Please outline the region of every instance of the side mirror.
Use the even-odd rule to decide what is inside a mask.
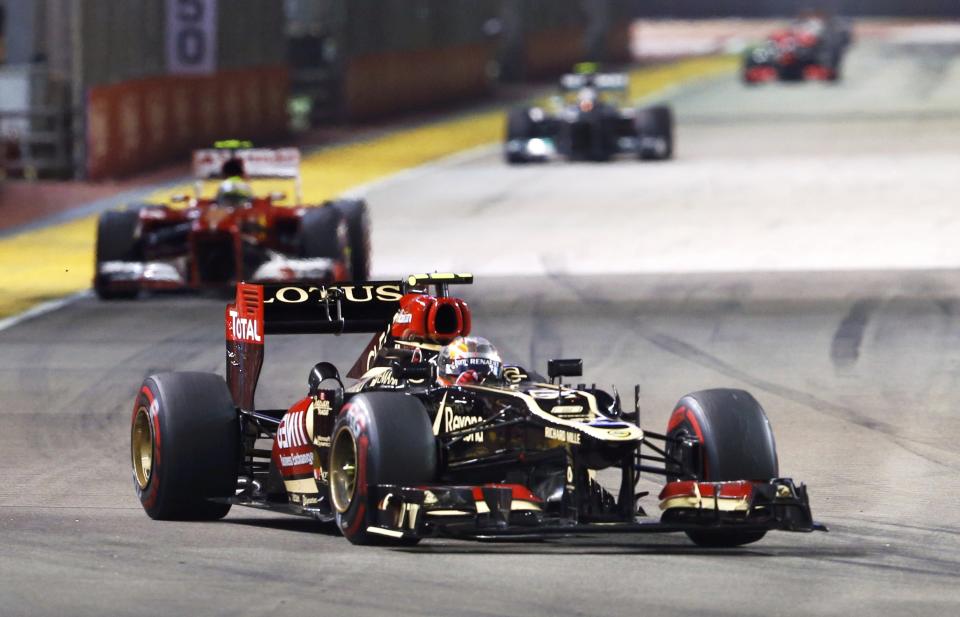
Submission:
[[[319,362],[311,370],[308,377],[309,396],[316,396],[319,390],[320,384],[324,381],[331,379],[335,380],[342,391],[343,385],[338,369],[331,362]]]
[[[578,358],[576,359],[554,359],[548,360],[548,376],[552,381],[559,377],[576,377],[582,375],[582,359]]]
[[[431,381],[434,377],[434,365],[429,362],[410,363],[392,362],[391,367],[393,377],[399,380],[424,380]]]

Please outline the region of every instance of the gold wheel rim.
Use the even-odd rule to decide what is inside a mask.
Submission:
[[[154,444],[152,426],[149,413],[146,407],[140,406],[137,411],[132,429],[131,440],[131,452],[132,462],[135,478],[141,490],[145,489],[149,483],[152,475],[154,452]]]
[[[331,453],[330,482],[331,497],[335,508],[339,513],[344,513],[349,509],[354,497],[356,487],[357,465],[357,453],[356,442],[349,428],[345,426],[340,429],[335,437]]]

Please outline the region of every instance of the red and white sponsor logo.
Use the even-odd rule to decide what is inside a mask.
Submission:
[[[261,321],[257,319],[241,317],[235,309],[229,309],[228,314],[230,319],[231,337],[234,340],[258,343],[263,343],[262,325]]]
[[[295,148],[267,149],[254,149],[224,150],[196,150],[193,155],[193,173],[196,178],[210,178],[219,176],[224,163],[233,158],[240,159],[244,164],[245,175],[250,178],[266,177],[294,178],[299,174],[300,152]]]
[[[286,449],[312,445],[308,437],[306,430],[305,415],[307,411],[298,411],[286,415],[281,422],[276,433],[276,444],[281,449]]]

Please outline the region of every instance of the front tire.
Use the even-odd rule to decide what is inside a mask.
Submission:
[[[508,113],[507,120],[505,148],[504,156],[507,164],[523,164],[531,162],[523,151],[511,151],[508,145],[512,142],[516,142],[525,143],[535,136],[534,123],[530,115],[530,108],[512,108]]]
[[[376,520],[376,496],[370,494],[369,487],[381,484],[412,486],[427,484],[435,480],[437,469],[437,454],[436,443],[426,409],[419,399],[401,393],[377,392],[356,395],[346,405],[335,423],[329,463],[331,502],[335,510],[337,526],[352,544],[412,544],[417,540],[400,540],[367,532],[368,526]]]
[[[765,481],[778,477],[778,461],[773,433],[764,410],[752,395],[745,391],[732,389],[711,389],[687,394],[677,404],[671,416],[668,428],[668,455],[677,456],[676,446],[671,446],[671,439],[689,439],[699,442],[701,447],[701,469],[695,470],[696,480],[715,482],[746,480]],[[733,547],[755,542],[764,537],[765,531],[723,530],[687,531],[687,535],[697,545],[707,547]],[[668,482],[682,479],[676,475],[668,475]]]
[[[639,158],[643,160],[667,160],[672,158],[674,150],[674,120],[671,108],[664,105],[658,105],[638,111],[636,119],[637,136],[641,141],[641,146],[639,150]],[[645,141],[651,145],[644,145]]]
[[[219,375],[193,372],[175,372],[150,376],[144,381],[135,403],[131,426],[131,452],[134,486],[143,508],[151,518],[161,520],[214,520],[224,517],[230,509],[230,504],[212,500],[229,498],[235,494],[240,460],[240,433],[237,412],[225,382]]]
[[[116,288],[109,285],[100,275],[102,263],[113,261],[141,261],[140,247],[136,237],[136,232],[139,222],[139,207],[125,210],[115,210],[103,212],[98,220],[96,247],[94,289],[98,297],[104,300],[129,299],[137,296],[139,289],[135,286]]]

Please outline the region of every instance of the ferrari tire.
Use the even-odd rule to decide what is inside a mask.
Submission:
[[[162,520],[214,520],[222,518],[229,512],[231,505],[223,500],[235,495],[240,461],[240,433],[237,412],[224,380],[219,375],[196,372],[173,372],[150,376],[143,383],[135,403],[131,426],[131,457],[135,490],[144,509],[151,518]]]
[[[348,239],[347,226],[343,213],[329,202],[323,206],[306,209],[301,221],[300,238],[301,255],[306,258],[327,258],[335,260],[346,261]]]
[[[415,397],[400,393],[381,392],[359,394],[351,399],[341,412],[334,426],[329,466],[331,502],[334,509],[338,528],[352,544],[415,544],[418,538],[394,538],[367,532],[368,525],[377,520],[375,495],[371,495],[370,487],[383,484],[413,486],[427,484],[435,480],[437,469],[437,447],[431,424],[423,404]]]
[[[342,199],[334,202],[335,207],[342,213],[346,223],[348,260],[351,273],[351,279],[357,281],[364,281],[369,280],[371,267],[371,252],[370,223],[367,204],[364,199]]]
[[[688,394],[678,402],[671,416],[667,435],[669,444],[678,439],[693,439],[701,444],[701,469],[697,470],[697,479],[710,482],[749,480],[764,481],[779,477],[778,461],[773,433],[764,410],[752,395],[745,391],[733,389],[711,389]],[[688,531],[687,535],[695,544],[706,547],[732,547],[758,541],[765,535],[765,531],[723,530]],[[680,478],[668,476],[669,482]]]
[[[98,297],[105,300],[124,299],[134,298],[140,290],[135,286],[117,288],[111,287],[100,277],[101,263],[113,261],[141,261],[140,248],[136,236],[136,232],[139,221],[139,208],[123,210],[115,210],[103,212],[98,219],[97,236],[95,252],[96,268],[94,282],[94,290]]]
[[[674,120],[671,108],[664,105],[659,105],[639,110],[636,117],[636,128],[638,136],[642,143],[645,138],[653,138],[658,144],[653,147],[645,146],[641,143],[639,151],[639,158],[646,160],[667,160],[673,158],[674,144]]]

